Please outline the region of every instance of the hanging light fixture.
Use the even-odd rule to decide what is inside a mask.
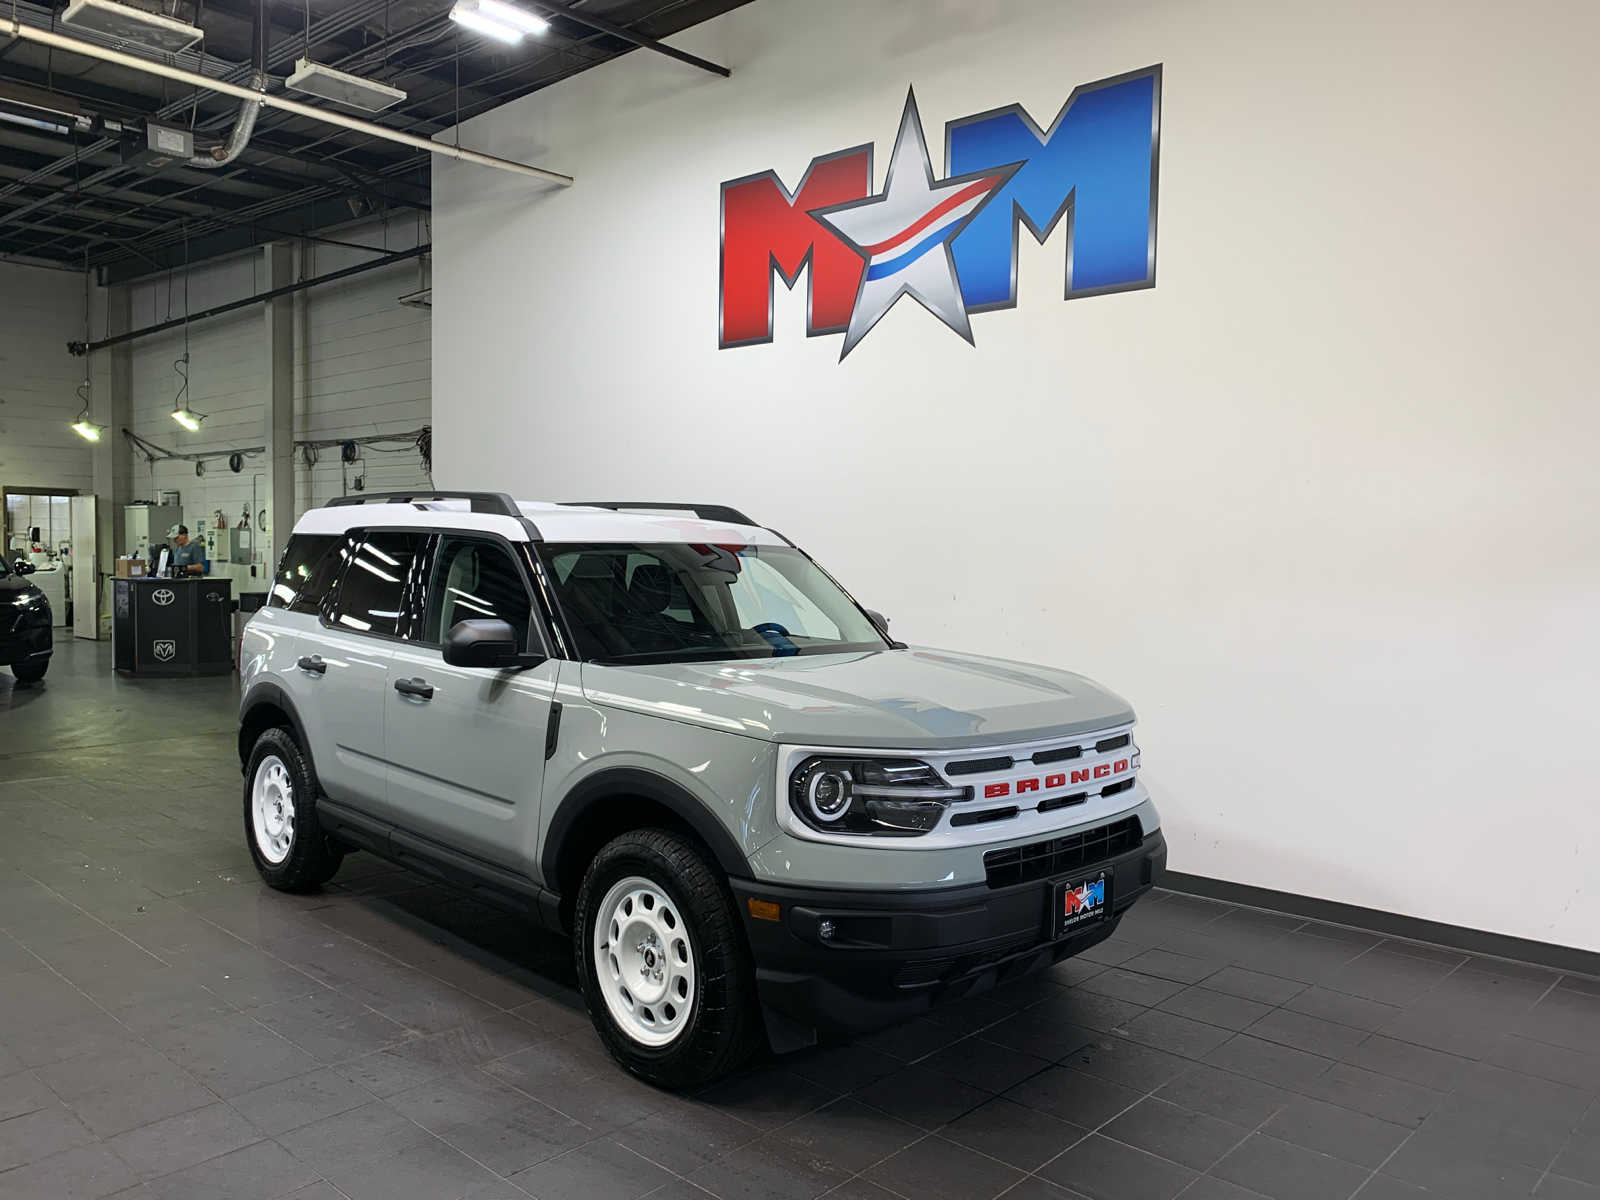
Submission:
[[[71,427],[79,436],[92,443],[99,442],[107,427],[97,424],[90,419],[92,381],[87,376],[75,391],[81,402],[80,412]],[[84,262],[84,343],[86,346],[91,339],[90,281],[88,251],[86,247]]]
[[[185,401],[189,383],[187,372],[189,356],[186,348],[184,355],[174,362],[174,370],[183,380],[176,397],[171,415],[175,422],[190,432],[197,432],[206,415],[193,411]]]
[[[90,381],[87,379],[75,390],[82,403],[82,408],[71,428],[81,437],[90,442],[98,442],[106,430],[106,426],[93,423],[90,419],[90,399],[89,395]]]

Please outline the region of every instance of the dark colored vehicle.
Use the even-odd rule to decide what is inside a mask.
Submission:
[[[0,665],[9,665],[18,681],[31,683],[42,679],[48,667],[53,648],[52,615],[47,596],[25,578],[36,570],[31,563],[21,559],[9,564],[0,556]]]

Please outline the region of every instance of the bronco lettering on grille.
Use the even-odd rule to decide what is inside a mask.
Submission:
[[[1000,798],[1014,793],[1019,795],[1044,789],[1051,790],[1067,785],[1068,777],[1062,773],[1055,773],[1042,777],[1030,777],[1008,782],[1000,782],[985,784],[983,794],[985,799]],[[1125,757],[1110,763],[1101,763],[1082,770],[1074,770],[1070,773],[1072,784],[1089,782],[1093,779],[1107,779],[1125,772],[1130,769],[1131,759]]]

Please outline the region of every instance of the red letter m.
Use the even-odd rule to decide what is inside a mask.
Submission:
[[[871,186],[872,146],[865,145],[812,160],[797,190],[791,194],[772,170],[721,185],[722,223],[719,348],[770,342],[773,335],[773,271],[792,289],[802,267],[810,260],[807,336],[839,332],[846,328],[865,262],[809,214],[810,210],[865,197]]]

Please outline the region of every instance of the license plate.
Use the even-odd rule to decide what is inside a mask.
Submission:
[[[1053,907],[1053,934],[1058,938],[1103,919],[1109,910],[1111,881],[1104,872],[1085,880],[1063,882],[1055,885]]]

